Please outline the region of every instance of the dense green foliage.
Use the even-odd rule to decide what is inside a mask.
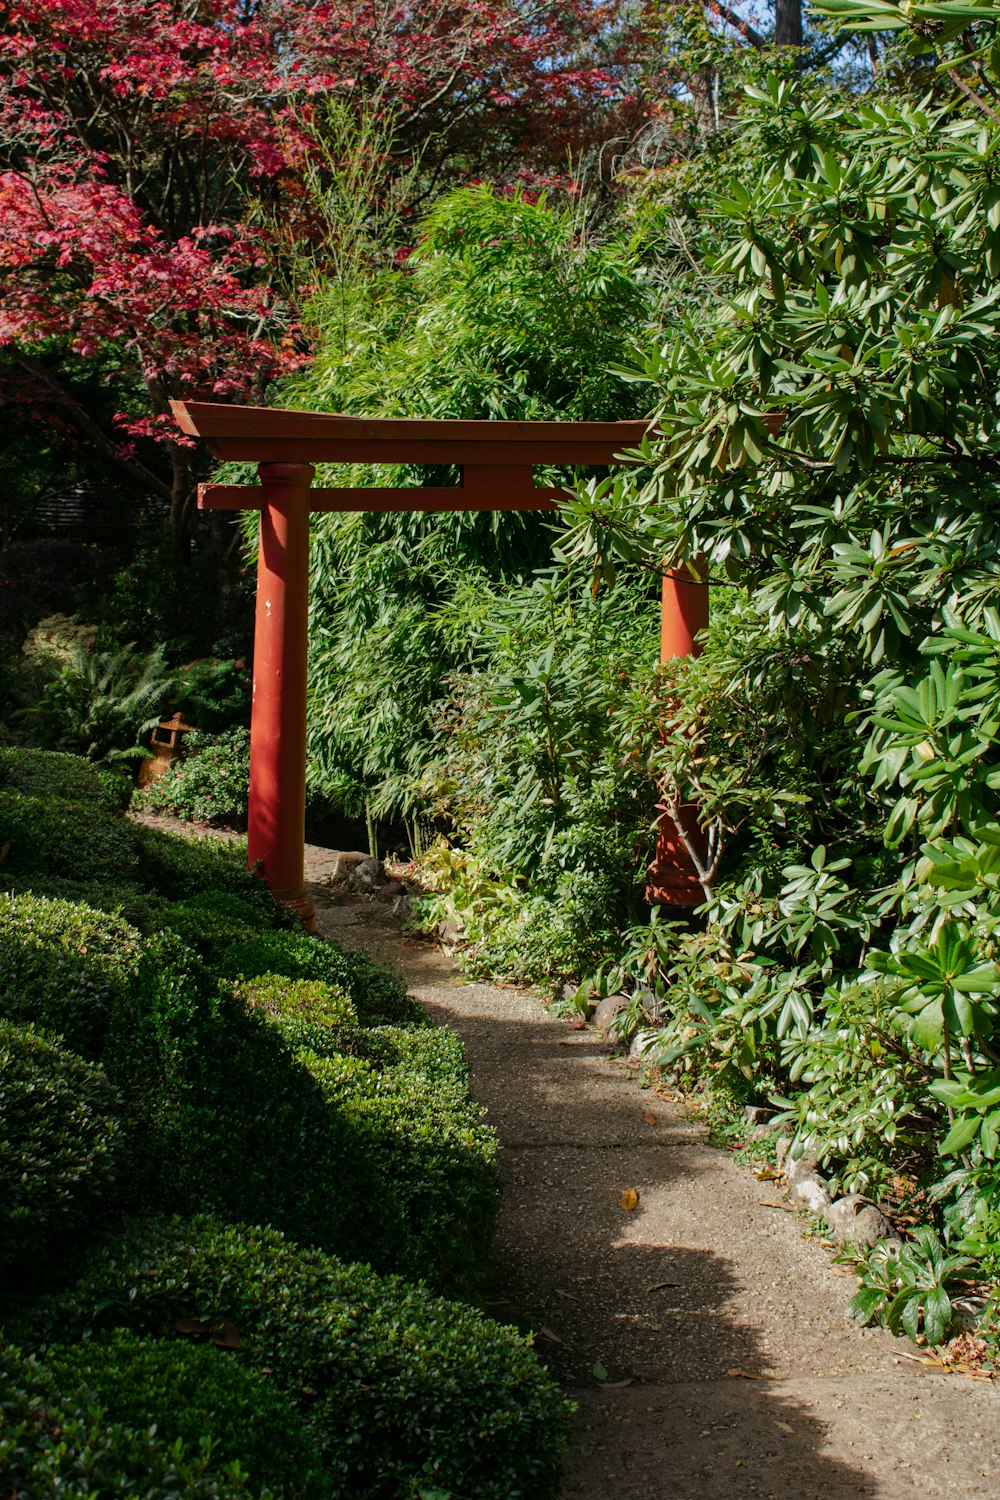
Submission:
[[[95,1203],[109,1195],[121,1130],[119,1102],[103,1071],[33,1029],[0,1019],[0,1267],[43,1252],[49,1240],[79,1227],[94,1211]]]
[[[226,1226],[210,1218],[148,1222],[131,1225],[114,1245],[101,1247],[75,1287],[40,1304],[29,1318],[34,1335],[75,1339],[123,1326],[150,1338],[170,1338],[177,1320],[232,1324],[251,1367],[269,1372],[276,1384],[293,1396],[319,1446],[335,1494],[400,1496],[412,1482],[477,1500],[543,1500],[555,1494],[567,1406],[518,1336],[466,1308],[442,1301],[398,1279],[381,1280],[363,1266],[344,1266],[319,1252],[300,1249],[272,1230]]]
[[[133,1429],[113,1420],[103,1405],[78,1384],[74,1370],[66,1388],[38,1357],[4,1346],[0,1350],[0,1479],[11,1496],[30,1497],[57,1494],[67,1500],[93,1500],[94,1496],[150,1500],[160,1496],[204,1500],[275,1500],[300,1493],[293,1489],[275,1491],[257,1486],[239,1463],[214,1463],[210,1441],[186,1449],[182,1442],[170,1443],[148,1427]],[[248,1382],[240,1394],[259,1394]],[[228,1382],[227,1395],[233,1395],[233,1382]]]
[[[292,929],[231,852],[128,827],[143,856],[125,884],[112,857],[59,897],[33,890],[29,860],[0,904],[0,1170],[4,1321],[23,1351],[0,1355],[0,1478],[14,1495],[267,1497],[306,1500],[353,1494],[407,1500],[417,1487],[487,1499],[554,1495],[567,1410],[521,1336],[431,1292],[471,1290],[481,1282],[496,1204],[495,1139],[470,1095],[463,1049],[453,1033],[432,1027],[398,981],[370,960]],[[68,839],[88,815],[126,826],[85,764],[67,756],[3,752],[8,796],[25,798],[44,785],[65,802]],[[58,886],[42,847],[34,876],[46,893]],[[422,1287],[377,1274],[402,1271]],[[216,1219],[155,1217],[164,1211]]]
[[[154,813],[168,813],[186,820],[216,822],[237,827],[246,825],[249,769],[249,730],[238,727],[217,735],[193,733],[187,737],[184,756],[135,797],[137,808]]]

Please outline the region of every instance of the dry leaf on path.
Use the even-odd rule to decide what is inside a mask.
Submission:
[[[668,1281],[663,1281],[649,1286],[646,1290],[648,1294],[667,1288],[678,1288],[681,1284]]]
[[[765,1167],[754,1173],[757,1180],[762,1181],[776,1181],[781,1179],[785,1174],[771,1167]]]
[[[539,1328],[539,1335],[545,1338],[549,1341],[558,1344],[563,1344],[564,1341],[552,1330],[546,1326]]]
[[[639,1196],[637,1191],[633,1188],[627,1188],[622,1193],[620,1199],[620,1207],[626,1211],[634,1211],[638,1204]]]
[[[743,1378],[753,1380],[762,1380],[767,1378],[765,1375],[755,1372],[750,1371],[740,1367],[729,1368],[725,1373],[728,1377],[737,1378]]]
[[[580,1302],[579,1298],[565,1291],[556,1288],[556,1295],[566,1300],[576,1303]]]
[[[605,1381],[599,1383],[601,1389],[608,1390],[613,1390],[625,1388],[634,1384],[634,1378],[629,1378],[624,1380],[615,1382]]]
[[[648,1109],[644,1114],[643,1118],[645,1123],[650,1126],[654,1126],[657,1124],[658,1118],[654,1112]]]
[[[778,1209],[787,1212],[795,1211],[787,1204],[769,1200],[758,1200],[758,1206],[763,1206]],[[853,1271],[849,1274],[854,1275]]]

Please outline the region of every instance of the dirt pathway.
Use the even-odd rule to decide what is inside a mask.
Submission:
[[[503,1143],[504,1198],[495,1253],[495,1314],[535,1330],[537,1349],[580,1404],[575,1437],[565,1468],[564,1500],[750,1500],[839,1500],[843,1497],[1000,1497],[999,1388],[954,1376],[937,1375],[903,1357],[910,1346],[881,1332],[860,1330],[843,1315],[853,1280],[780,1209],[769,1186],[707,1144],[704,1128],[639,1089],[623,1065],[591,1037],[552,1017],[525,991],[463,983],[444,954],[405,943],[383,902],[324,905],[322,887],[314,887],[321,932],[377,955],[402,975],[436,1021],[458,1029],[468,1050],[474,1087]],[[627,1186],[639,1191],[639,1208],[623,1213],[618,1200]],[[603,1389],[593,1377],[595,1363],[609,1372]]]

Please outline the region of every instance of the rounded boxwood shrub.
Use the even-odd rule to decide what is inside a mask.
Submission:
[[[277,1492],[253,1483],[239,1464],[216,1461],[209,1438],[187,1450],[183,1444],[170,1444],[149,1428],[133,1428],[110,1420],[104,1408],[84,1391],[62,1391],[55,1376],[39,1358],[7,1345],[0,1345],[0,1491],[7,1500],[39,1500],[46,1495],[66,1500],[264,1500],[292,1500],[297,1491]]]
[[[299,1249],[274,1230],[232,1226],[201,1216],[193,1221],[140,1221],[94,1256],[89,1270],[72,1291],[44,1301],[33,1310],[35,1335],[77,1338],[121,1325],[151,1337],[169,1338],[179,1320],[227,1320],[237,1329],[246,1359],[275,1379],[294,1399],[321,1447],[322,1460],[337,1495],[399,1500],[424,1488],[468,1500],[547,1500],[557,1493],[560,1454],[567,1436],[568,1405],[516,1330],[497,1325],[465,1305],[447,1302],[395,1277],[381,1279],[366,1267],[343,1264],[322,1252]]]
[[[99,880],[128,880],[136,877],[139,869],[139,849],[133,826],[109,803],[79,802],[53,792],[30,795],[9,787],[0,789],[0,843],[9,845],[3,868],[13,876],[54,876],[79,877],[82,871]]]
[[[343,950],[329,940],[313,937],[301,932],[250,933],[246,938],[223,947],[208,960],[219,977],[240,980],[254,979],[264,975],[281,975],[291,979],[318,980],[344,990],[353,1002],[362,1025],[428,1025],[427,1017],[418,1003],[408,996],[402,982],[363,953]]]
[[[23,748],[2,748],[0,752],[0,789],[11,789],[29,796],[42,798],[55,797],[78,803],[91,803],[104,810],[112,810],[117,804],[106,788],[101,771],[82,757],[66,753]]]
[[[252,1009],[274,1020],[302,1020],[310,1026],[340,1032],[347,1028],[356,1029],[358,1024],[357,1012],[349,995],[341,987],[314,980],[297,980],[274,974],[266,974],[255,978],[236,982],[232,992]]]
[[[379,1184],[379,1244],[395,1247],[391,1269],[449,1291],[473,1292],[483,1277],[500,1192],[496,1171],[497,1141],[480,1105],[469,1096],[463,1043],[455,1033],[440,1027],[417,1030],[385,1028],[358,1034],[358,1056],[341,1056],[330,1046],[305,1045],[300,1054],[370,1164]]]
[[[291,1497],[318,1497],[330,1493],[321,1473],[317,1440],[305,1426],[290,1397],[268,1376],[246,1365],[237,1353],[216,1344],[144,1339],[121,1329],[104,1338],[48,1347],[43,1358],[58,1395],[100,1407],[107,1422],[143,1432],[155,1427],[158,1440],[171,1446],[180,1441],[187,1453],[198,1453],[205,1438],[212,1440],[212,1466],[240,1465],[256,1488],[259,1484]]]
[[[0,1266],[38,1255],[56,1234],[63,1234],[84,1222],[95,1201],[109,1192],[121,1139],[117,1097],[102,1069],[29,1028],[0,1019]]]
[[[0,993],[7,1018],[33,1022],[43,1029],[62,1035],[70,1046],[92,1059],[99,1056],[116,1007],[137,980],[146,950],[141,934],[119,918],[79,903],[27,894],[0,895]]]

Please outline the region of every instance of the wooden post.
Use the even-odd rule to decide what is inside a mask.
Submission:
[[[304,892],[304,851],[309,558],[309,489],[315,470],[309,463],[260,463],[258,470],[263,489],[259,537],[250,758],[248,853],[249,867],[267,881],[277,899],[301,916],[308,930],[315,930],[315,912]]]
[[[704,859],[706,852],[704,834],[698,823],[696,804],[684,804],[677,811],[676,820],[665,808],[661,809],[657,827],[657,842],[654,860],[647,873],[647,898],[651,903],[685,907],[699,906],[705,900],[705,892],[685,841],[696,849],[699,858]],[[685,566],[664,571],[662,587],[660,662],[676,658],[699,655],[703,648],[697,637],[709,624],[709,586]]]

